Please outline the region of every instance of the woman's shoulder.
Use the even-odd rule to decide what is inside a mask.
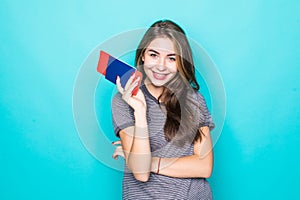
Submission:
[[[195,90],[190,90],[188,93],[187,98],[188,96],[188,99],[194,102],[197,102],[203,104],[201,103],[205,103],[205,101],[204,96],[200,93],[202,92]]]
[[[112,99],[112,104],[115,104],[121,102],[122,98],[121,94],[119,92],[115,94]]]
[[[122,99],[122,95],[120,93],[116,93],[113,97],[112,99],[111,106],[113,116],[117,117],[124,116],[129,116],[133,115],[133,109]]]
[[[113,96],[111,104],[112,106],[112,108],[128,108],[129,106],[122,98],[121,92],[120,94],[119,92],[117,93]]]

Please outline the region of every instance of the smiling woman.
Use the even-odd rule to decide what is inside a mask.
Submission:
[[[144,71],[147,76],[147,77],[152,84],[157,87],[160,87],[164,85],[169,81],[175,76],[177,72],[177,68],[175,54],[175,49],[173,43],[170,39],[166,38],[156,38],[150,43],[142,57],[142,61],[144,62]]]
[[[141,41],[136,52],[136,58],[135,63],[138,69],[144,74],[141,86],[136,96],[131,95],[139,80],[133,74],[123,89],[120,83],[120,77],[116,80],[118,92],[113,99],[112,108],[114,131],[121,141],[116,143],[122,145],[116,148],[114,157],[122,156],[126,161],[123,184],[123,199],[213,199],[210,187],[206,179],[212,174],[213,162],[212,142],[210,135],[210,130],[215,127],[203,96],[198,92],[199,86],[196,79],[191,49],[184,32],[177,24],[168,20],[162,20],[154,23],[147,31]]]

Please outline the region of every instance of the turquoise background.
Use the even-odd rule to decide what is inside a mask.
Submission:
[[[239,199],[300,199],[298,188],[300,160],[298,153],[300,124],[299,88],[300,62],[300,1],[271,0],[261,1],[256,0],[240,1],[236,0],[222,1],[195,0],[191,1],[75,1],[7,1],[1,0],[0,13],[0,112],[1,116],[0,125],[0,199],[120,199],[122,173],[104,165],[92,156],[85,148],[79,138],[76,130],[72,112],[72,97],[75,80],[81,65],[92,50],[99,44],[112,36],[125,31],[148,26],[158,19],[169,18],[179,23],[191,37],[202,45],[214,61],[223,79],[227,97],[225,125],[221,136],[215,146],[215,165],[213,175],[209,180],[216,200]]]

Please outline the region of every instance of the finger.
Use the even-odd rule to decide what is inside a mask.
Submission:
[[[120,156],[125,159],[125,155],[124,152],[120,152],[119,156]]]
[[[121,140],[116,141],[112,142],[113,145],[123,144],[121,142]]]
[[[117,146],[115,149],[114,153],[123,152],[123,150],[122,146]]]
[[[134,81],[126,90],[126,93],[130,94],[130,96],[132,96],[132,92],[138,84],[139,82],[140,77],[139,77],[135,80]]]
[[[116,160],[118,160],[119,156],[123,157],[125,160],[125,156],[124,153],[114,153],[112,157]]]
[[[117,155],[122,157],[125,158],[125,156],[124,152],[122,148],[119,148],[117,151]]]
[[[116,146],[115,152],[119,155],[125,154],[124,153],[122,146],[118,146],[117,148]]]
[[[116,160],[118,159],[118,155],[119,154],[115,153],[111,156]]]
[[[124,92],[124,90],[121,85],[120,81],[120,77],[118,76],[117,75],[116,84],[117,88],[120,93],[123,94]]]
[[[125,155],[123,149],[122,150],[121,146],[120,146],[116,148],[112,156],[114,159],[118,159],[118,156],[120,156],[124,158],[125,158]]]
[[[135,81],[134,82],[130,84],[131,85],[127,87],[124,91],[122,97],[129,105],[130,98],[132,97],[132,92],[137,85],[138,83],[139,82]]]
[[[125,88],[123,89],[127,90],[130,86],[132,84],[134,77],[135,79],[135,74],[136,73],[132,74],[126,83]]]
[[[112,156],[114,159],[118,159],[119,153],[120,150],[117,148],[116,148]]]

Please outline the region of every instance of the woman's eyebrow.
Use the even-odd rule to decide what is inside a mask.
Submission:
[[[152,49],[147,50],[150,51],[151,51],[157,54],[161,54],[157,51]]]
[[[159,52],[153,49],[149,49],[148,51],[151,51],[157,54],[161,54]],[[172,54],[168,54],[167,56],[175,56],[175,53],[170,53]]]

